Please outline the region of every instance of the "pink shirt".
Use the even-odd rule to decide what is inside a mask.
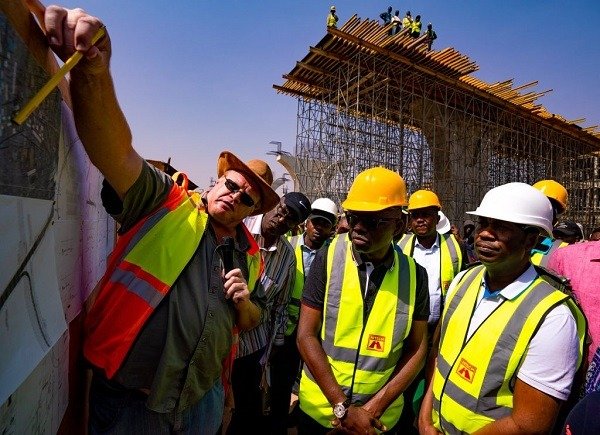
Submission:
[[[600,342],[600,241],[573,244],[556,250],[549,259],[548,268],[569,279],[575,295],[587,318],[589,331],[592,339],[588,360],[591,360]]]

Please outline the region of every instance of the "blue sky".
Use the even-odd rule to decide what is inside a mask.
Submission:
[[[550,112],[561,114],[568,119],[586,118],[585,126],[600,124],[600,49],[600,2],[596,0],[455,0],[380,2],[361,0],[333,2],[313,1],[251,1],[165,0],[156,1],[122,0],[70,0],[60,3],[69,7],[79,6],[104,20],[111,36],[113,47],[112,70],[122,107],[131,125],[136,149],[146,158],[165,160],[171,156],[174,167],[187,172],[193,180],[205,187],[216,171],[216,160],[220,150],[229,149],[245,159],[262,158],[268,161],[278,176],[285,170],[264,153],[273,148],[269,141],[281,141],[285,150],[294,152],[296,129],[296,100],[276,93],[271,85],[284,83],[281,75],[288,72],[325,34],[325,20],[330,4],[336,5],[341,25],[355,13],[360,17],[375,19],[390,5],[404,13],[410,9],[413,16],[420,14],[424,23],[432,22],[438,36],[434,48],[453,47],[476,61],[480,68],[474,75],[489,83],[513,78],[518,86],[538,79],[537,91],[554,90],[539,100]]]

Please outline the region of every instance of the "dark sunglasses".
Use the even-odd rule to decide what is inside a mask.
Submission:
[[[233,194],[240,192],[240,200],[242,204],[248,207],[253,207],[255,204],[255,202],[249,194],[242,190],[238,184],[231,180],[227,178],[225,178],[224,186]]]
[[[397,218],[389,218],[369,217],[365,215],[353,214],[355,213],[347,212],[345,214],[348,223],[350,227],[354,227],[361,221],[364,227],[370,230],[373,230],[384,224],[395,221]]]

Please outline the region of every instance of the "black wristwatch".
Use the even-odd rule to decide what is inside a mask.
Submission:
[[[337,403],[333,406],[333,412],[335,416],[339,419],[343,419],[345,417],[349,407],[351,403],[349,398],[348,397],[345,401]]]

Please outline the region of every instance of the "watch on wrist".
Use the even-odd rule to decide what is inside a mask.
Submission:
[[[337,403],[333,406],[333,412],[335,416],[339,419],[343,419],[346,415],[348,409],[351,403],[350,404],[350,399],[346,399],[345,401]]]

